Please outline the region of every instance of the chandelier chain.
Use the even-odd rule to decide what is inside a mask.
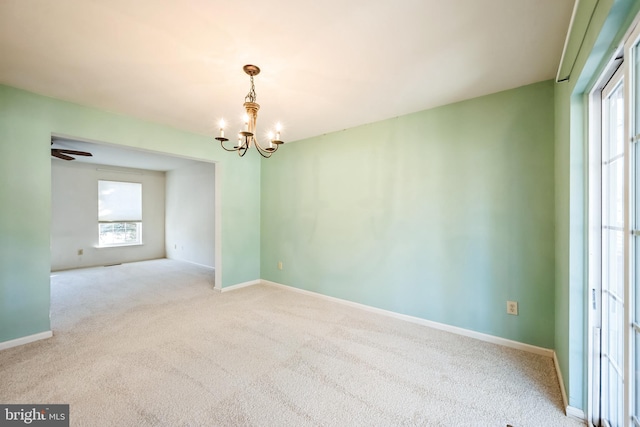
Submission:
[[[253,76],[250,76],[251,87],[249,92],[246,96],[245,98],[245,102],[256,102],[256,95]]]

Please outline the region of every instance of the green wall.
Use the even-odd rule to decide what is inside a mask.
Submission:
[[[554,348],[554,85],[548,81],[286,145],[272,158],[261,163],[261,278],[368,305],[547,348]],[[520,316],[506,315],[506,300],[518,300]],[[277,270],[277,261],[283,261],[283,270]]]
[[[258,155],[248,155],[241,159],[237,155],[223,151],[211,137],[188,133],[165,126],[84,107],[0,85],[0,342],[49,330],[49,295],[51,196],[51,172],[50,139],[51,133],[60,134],[217,162],[222,214],[221,234],[222,282],[223,287],[260,278],[260,226],[258,218],[260,207],[260,164]]]
[[[588,350],[587,346],[588,322],[587,230],[588,146],[587,135],[588,101],[586,97],[633,19],[640,8],[640,0],[585,0],[580,2],[567,51],[571,66],[562,67],[566,70],[572,69],[570,80],[555,85],[555,116],[556,239],[555,346],[570,406],[583,410],[587,409],[587,366]]]

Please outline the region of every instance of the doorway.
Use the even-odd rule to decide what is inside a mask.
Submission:
[[[215,286],[220,287],[220,233],[216,229],[220,223],[220,195],[218,189],[218,169],[215,163],[197,159],[60,135],[52,135],[56,147],[68,150],[82,150],[93,154],[89,157],[79,157],[72,162],[52,157],[52,226],[51,230],[52,270],[79,268],[166,257],[185,261],[211,268],[215,277]],[[143,243],[103,246],[98,243],[98,182],[103,179],[118,182],[133,182],[142,184]]]

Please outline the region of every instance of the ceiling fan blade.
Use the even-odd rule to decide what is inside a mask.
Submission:
[[[58,158],[65,160],[76,160],[72,157],[61,153],[56,149],[52,149],[51,151],[51,155]]]
[[[92,154],[88,152],[72,150],[64,149],[53,149],[58,151],[57,152],[66,154],[82,156],[92,156]]]

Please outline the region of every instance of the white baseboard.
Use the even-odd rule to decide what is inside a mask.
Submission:
[[[51,338],[53,336],[53,332],[51,330],[31,335],[3,342],[0,342],[0,350],[4,350],[10,348],[19,346],[40,340]]]
[[[250,286],[261,284],[263,282],[259,279],[255,280],[241,283],[234,285],[222,288],[215,287],[214,289],[221,292],[226,292],[231,291]]]
[[[553,350],[553,360],[561,392],[562,400],[563,404],[563,408],[565,408],[565,414],[570,417],[575,418],[581,421],[586,421],[586,416],[583,410],[570,406],[569,405],[563,378],[556,352]]]
[[[213,270],[215,270],[215,267],[208,265],[203,264],[187,260],[178,258],[171,258],[167,257],[167,259],[177,261],[188,263],[194,265],[208,269]]]
[[[562,373],[560,367],[556,352],[554,350],[553,355],[553,360],[561,392],[563,407],[568,409],[568,400],[565,387]],[[567,411],[565,408],[565,413]]]
[[[464,336],[474,338],[483,341],[529,352],[552,358],[554,354],[553,350],[507,339],[462,328],[390,311],[321,294],[265,280],[262,280],[261,283],[286,289],[292,291],[321,298],[371,312],[399,319]]]

